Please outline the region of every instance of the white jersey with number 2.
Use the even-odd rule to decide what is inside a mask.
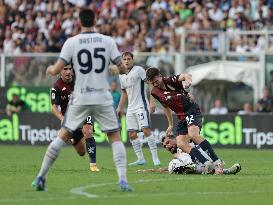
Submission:
[[[81,105],[108,105],[113,104],[113,99],[110,90],[109,84],[107,80],[109,63],[111,61],[115,63],[116,60],[120,58],[120,53],[117,48],[115,41],[111,37],[103,35],[98,33],[90,32],[85,32],[87,33],[82,33],[68,39],[64,44],[61,51],[59,58],[63,60],[68,64],[71,63],[75,71],[75,81],[74,90],[71,97],[70,104]]]

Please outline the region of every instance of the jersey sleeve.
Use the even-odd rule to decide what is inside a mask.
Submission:
[[[162,102],[157,94],[156,90],[153,88],[151,91],[151,95],[159,102],[162,104],[164,102]]]
[[[180,89],[184,87],[183,86],[182,83],[177,79],[179,79],[179,75],[173,75],[175,76],[165,78],[165,82],[169,85],[176,88]]]
[[[110,59],[113,64],[117,64],[119,63],[121,59],[121,55],[114,40],[114,39],[111,38],[111,44],[110,55]]]
[[[146,73],[144,69],[145,68],[140,67],[139,69],[139,73],[138,71],[140,77],[142,80],[146,80]]]
[[[59,56],[59,60],[60,59],[64,61],[66,65],[69,64],[72,58],[73,51],[71,41],[70,39],[67,39],[64,44],[61,50],[61,52]]]
[[[60,105],[60,92],[57,86],[56,86],[52,88],[51,89],[51,102],[52,106],[53,104],[58,105]]]

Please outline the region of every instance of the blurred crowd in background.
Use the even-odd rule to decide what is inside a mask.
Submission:
[[[65,40],[69,37],[78,33],[80,28],[77,18],[79,11],[81,7],[88,7],[93,9],[97,13],[96,31],[112,36],[116,41],[121,51],[160,52],[173,52],[178,50],[180,46],[179,39],[179,35],[184,29],[195,30],[218,30],[227,31],[228,35],[233,39],[230,46],[232,50],[240,52],[245,51],[259,52],[265,45],[264,39],[259,36],[251,37],[242,37],[236,34],[237,31],[246,30],[254,30],[273,29],[273,0],[186,0],[147,0],[145,1],[137,0],[24,0],[0,0],[0,52],[9,53],[36,52],[59,52]],[[219,39],[213,36],[209,36],[206,41],[202,42],[202,48],[209,51],[214,51],[218,49]],[[200,36],[196,34],[189,38],[190,49],[200,48],[199,42]]]
[[[6,85],[35,86],[46,86],[51,85],[53,81],[45,77],[45,66],[52,63],[56,60],[57,55],[66,39],[79,33],[81,28],[77,19],[81,7],[90,8],[96,12],[96,22],[95,31],[112,36],[115,40],[120,51],[149,52],[153,52],[158,54],[151,53],[147,56],[137,56],[136,63],[142,65],[152,65],[160,68],[163,75],[174,75],[174,53],[180,51],[181,41],[181,35],[187,31],[191,31],[185,38],[185,51],[220,52],[220,40],[218,32],[225,31],[229,40],[229,50],[240,53],[249,52],[253,54],[261,52],[266,47],[273,50],[273,0],[149,0],[22,0],[0,0],[0,53],[9,54],[32,53],[56,53],[56,55],[41,56],[34,56],[6,57]],[[216,56],[191,56],[184,59],[186,67],[221,59],[221,53]],[[262,108],[249,102],[244,106],[246,110],[261,112],[273,112],[273,105],[267,109]],[[263,34],[240,35],[240,31],[272,31],[267,42]],[[273,72],[268,85],[271,93],[273,93]],[[235,61],[252,60],[255,58],[236,57]],[[272,96],[265,102],[268,104],[272,103]],[[220,104],[216,100],[215,107]]]

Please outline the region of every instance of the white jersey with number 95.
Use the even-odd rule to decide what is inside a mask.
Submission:
[[[91,32],[82,33],[68,39],[64,44],[61,51],[59,58],[66,62],[67,64],[72,63],[73,67],[75,71],[75,81],[74,90],[71,97],[70,104],[81,105],[109,105],[113,104],[113,100],[110,91],[109,84],[107,80],[109,63],[111,61],[115,63],[120,57],[120,53],[117,48],[115,41],[111,37],[107,36],[97,33]]]

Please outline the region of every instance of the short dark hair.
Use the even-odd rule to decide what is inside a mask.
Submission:
[[[95,15],[93,11],[89,9],[82,9],[79,14],[80,21],[82,26],[85,27],[90,27],[94,26],[95,22]]]
[[[130,56],[133,60],[134,59],[134,55],[130,52],[124,52],[122,55],[122,57],[126,56]]]
[[[157,76],[160,76],[161,75],[159,69],[154,67],[151,67],[147,69],[146,72],[146,78],[148,81],[153,79]]]

